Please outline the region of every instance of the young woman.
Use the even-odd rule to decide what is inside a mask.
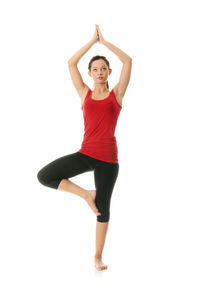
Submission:
[[[55,160],[46,165],[38,172],[37,177],[40,183],[46,186],[63,191],[73,193],[83,198],[88,204],[97,217],[96,228],[96,251],[94,257],[95,266],[97,270],[104,270],[108,267],[102,262],[102,254],[110,217],[110,202],[114,186],[118,175],[119,169],[117,141],[114,134],[119,114],[122,108],[122,101],[130,79],[132,64],[132,59],[124,52],[109,42],[104,39],[98,25],[95,25],[95,32],[92,39],[84,46],[68,61],[68,65],[72,81],[81,99],[81,108],[83,112],[85,131],[81,149],[74,153],[66,155]],[[88,68],[89,70],[88,74],[94,79],[94,87],[93,91],[84,83],[77,66],[80,59],[96,42],[99,42],[116,54],[123,64],[119,81],[117,85],[109,92],[109,88],[107,78],[111,74],[112,70],[107,59],[103,56],[95,56],[90,60]],[[96,190],[87,190],[70,181],[69,178],[88,171],[94,171],[94,177]]]

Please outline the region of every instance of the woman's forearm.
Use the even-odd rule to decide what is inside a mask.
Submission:
[[[94,40],[91,40],[86,44],[73,55],[68,61],[69,64],[78,64],[78,63],[80,59],[92,46],[95,42]]]
[[[114,53],[115,53],[122,62],[123,63],[128,62],[126,61],[130,61],[130,59],[133,59],[131,57],[127,55],[127,54],[117,47],[109,42],[105,40],[104,39],[103,45],[104,45]]]

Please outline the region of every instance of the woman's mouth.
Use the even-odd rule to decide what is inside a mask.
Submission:
[[[103,77],[98,77],[98,79],[103,79]]]

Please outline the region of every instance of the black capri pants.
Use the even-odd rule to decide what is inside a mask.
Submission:
[[[70,178],[85,172],[94,171],[94,178],[96,190],[96,198],[95,200],[96,206],[101,214],[102,215],[97,216],[97,222],[108,222],[110,218],[110,203],[113,190],[118,175],[119,169],[119,163],[111,163],[99,160],[86,155],[79,152],[76,152],[71,154],[63,156],[51,162],[45,166],[37,173],[37,177],[40,183],[48,187],[52,188],[57,189],[61,180]]]

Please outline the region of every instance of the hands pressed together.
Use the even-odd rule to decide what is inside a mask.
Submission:
[[[99,25],[95,24],[95,32],[92,39],[95,43],[98,42],[102,43],[102,45],[105,41],[99,28]]]

